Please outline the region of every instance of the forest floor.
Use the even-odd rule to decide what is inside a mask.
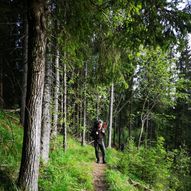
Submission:
[[[94,191],[105,191],[107,190],[107,186],[106,182],[105,177],[106,164],[102,164],[94,162],[93,165],[93,171],[94,187]]]

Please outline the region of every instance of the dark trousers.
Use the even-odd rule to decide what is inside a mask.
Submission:
[[[105,162],[105,146],[103,141],[100,142],[94,141],[94,145],[96,158],[99,163],[99,148],[101,150],[103,162]]]

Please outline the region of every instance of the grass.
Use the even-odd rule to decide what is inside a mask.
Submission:
[[[49,163],[45,166],[41,164],[39,180],[39,190],[46,191],[60,191],[79,191],[86,190],[90,191],[93,190],[93,177],[92,172],[93,168],[92,163],[95,159],[93,147],[89,146],[82,147],[78,142],[70,138],[68,141],[68,149],[66,153],[63,152],[62,145],[62,136],[57,136],[59,137],[51,142],[51,150]],[[17,191],[16,183],[18,176],[21,158],[22,147],[23,133],[23,128],[19,124],[19,119],[18,115],[10,113],[5,113],[0,111],[0,172],[0,191]]]
[[[121,158],[121,157],[123,154],[123,153],[118,151],[114,149],[108,149],[107,154],[108,167],[105,174],[106,180],[109,186],[109,191],[139,191],[133,185],[129,184],[128,179],[129,181],[129,177],[121,173],[118,169],[119,169],[118,166],[120,162]]]
[[[68,149],[65,154],[61,147],[62,143],[62,136],[52,142],[51,148],[55,148],[51,153],[49,162],[47,166],[41,168],[39,184],[40,190],[63,191],[78,191],[86,190],[90,191],[93,190],[93,177],[92,172],[93,170],[92,161],[94,161],[94,155],[91,153],[94,153],[93,148],[90,146],[81,147],[78,142],[70,138],[68,141]]]
[[[18,174],[21,157],[22,142],[23,134],[23,129],[19,126],[19,122],[18,118],[15,114],[9,113],[0,112],[0,162],[1,160],[0,167],[0,190],[3,191],[12,191],[17,190],[15,184]]]

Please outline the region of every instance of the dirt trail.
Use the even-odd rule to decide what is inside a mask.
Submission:
[[[107,187],[104,175],[106,167],[106,165],[104,164],[93,163],[93,167],[94,167],[93,171],[94,181],[94,191],[107,191]]]

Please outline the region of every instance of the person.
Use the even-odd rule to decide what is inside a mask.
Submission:
[[[105,133],[105,129],[103,128],[103,124],[102,120],[99,120],[94,123],[94,126],[91,133],[91,137],[93,138],[94,142],[95,153],[97,161],[95,162],[100,163],[99,153],[99,149],[101,150],[102,158],[102,162],[105,163],[106,163],[105,156],[105,148],[104,141]]]

